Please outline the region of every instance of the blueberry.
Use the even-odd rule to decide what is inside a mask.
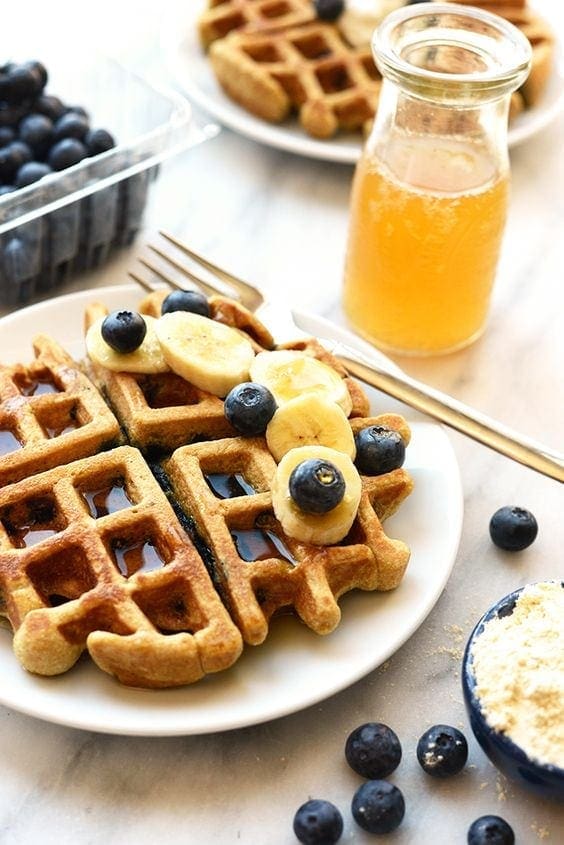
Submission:
[[[105,129],[95,129],[88,132],[85,137],[85,143],[88,149],[90,155],[97,155],[112,149],[115,145],[115,141],[112,135]]]
[[[405,445],[399,433],[384,426],[374,425],[363,429],[356,434],[355,439],[357,453],[355,462],[359,472],[365,475],[374,476],[390,472],[402,466],[405,459]]]
[[[322,20],[330,21],[334,21],[343,13],[345,4],[343,0],[314,0],[317,17]]]
[[[425,2],[429,2],[429,0],[406,0],[406,5],[411,5]]]
[[[15,186],[11,185],[1,185],[0,188],[0,196],[11,193],[16,190]]]
[[[305,845],[333,845],[340,839],[343,829],[343,820],[340,811],[329,801],[317,799],[312,799],[303,804],[297,811],[294,817],[293,830],[298,840]]]
[[[276,410],[276,402],[271,392],[262,385],[251,382],[244,382],[234,387],[225,398],[224,411],[226,418],[237,431],[246,436],[257,436],[264,433],[268,424]]]
[[[8,147],[12,160],[16,164],[16,168],[20,167],[24,164],[31,161],[33,157],[32,151],[28,145],[22,141],[14,140]]]
[[[65,169],[79,162],[87,156],[88,152],[84,144],[80,141],[74,138],[64,138],[54,144],[49,152],[47,160],[52,169],[58,171]]]
[[[50,167],[43,163],[35,161],[31,161],[22,165],[17,172],[15,180],[15,185],[17,188],[21,188],[31,184],[50,174],[52,171]]]
[[[370,833],[381,834],[390,833],[400,825],[405,813],[405,803],[401,791],[395,786],[384,780],[370,780],[359,787],[353,797],[351,808],[353,816],[359,826]]]
[[[56,122],[54,126],[53,136],[55,141],[61,140],[63,138],[71,137],[80,140],[84,139],[89,129],[88,119],[82,115],[72,112],[65,112]]]
[[[402,755],[401,745],[395,732],[386,725],[379,723],[368,723],[360,726],[353,731],[347,739],[345,747],[345,757],[352,769],[363,777],[370,779],[379,779],[388,777],[398,766]]]
[[[9,71],[7,75],[8,85],[5,95],[5,99],[10,103],[17,104],[36,96],[41,90],[41,80],[38,74],[31,66],[21,64],[13,66]]]
[[[57,96],[46,94],[42,94],[34,103],[34,111],[44,115],[55,122],[65,113],[65,107],[62,101]]]
[[[207,297],[196,291],[191,291],[175,290],[166,296],[162,303],[161,312],[163,314],[179,311],[186,311],[198,314],[207,317],[211,316]]]
[[[30,147],[32,151],[37,158],[42,158],[47,152],[53,140],[53,123],[49,118],[41,114],[33,113],[23,118],[19,125],[19,138]]]
[[[532,544],[536,538],[538,531],[538,524],[533,514],[527,510],[516,506],[505,506],[496,511],[490,520],[489,529],[491,538],[494,544],[504,550],[513,552],[523,550]]]
[[[515,840],[514,833],[511,827],[503,818],[493,815],[486,815],[475,820],[471,825],[468,831],[467,839],[468,845],[514,845]]]
[[[89,121],[89,115],[86,109],[79,105],[71,105],[65,107],[65,114],[72,114],[79,115]]]
[[[334,509],[343,499],[346,487],[344,477],[340,471],[333,463],[319,459],[309,459],[298,464],[291,473],[289,481],[289,492],[292,499],[302,511],[312,514],[324,514]]]
[[[28,105],[14,105],[2,101],[1,90],[1,83],[0,86],[0,126],[5,126],[16,127],[19,122],[29,111]],[[0,76],[0,84],[2,78]]]
[[[16,136],[15,130],[11,127],[7,126],[0,126],[0,147],[3,147],[15,140]]]
[[[48,80],[48,74],[47,70],[43,64],[37,60],[32,60],[24,62],[23,66],[31,70],[38,81],[38,93],[44,89]]]
[[[18,168],[16,159],[11,152],[10,146],[0,148],[0,181],[9,183],[16,172]]]
[[[111,348],[120,353],[130,353],[139,348],[145,337],[147,329],[146,322],[139,313],[126,310],[111,312],[102,322],[101,333],[104,340]]]
[[[444,778],[456,774],[461,771],[466,763],[468,755],[468,748],[466,739],[460,731],[453,727],[439,724],[430,728],[420,737],[417,747],[417,758],[421,766],[426,773],[437,778]]]

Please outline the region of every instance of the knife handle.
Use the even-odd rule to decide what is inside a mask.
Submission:
[[[338,343],[331,352],[346,368],[350,374],[370,385],[490,448],[534,470],[560,482],[564,482],[564,456],[521,434],[457,400],[404,374],[386,371],[368,358]]]

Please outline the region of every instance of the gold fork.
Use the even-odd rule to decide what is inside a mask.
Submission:
[[[163,248],[148,244],[151,251],[161,259],[162,264],[152,262],[143,257],[139,259],[143,266],[171,288],[182,290],[187,288],[175,278],[188,279],[192,285],[208,294],[222,294],[237,300],[262,320],[278,342],[294,340],[304,336],[303,328],[308,335],[315,334],[327,349],[357,378],[402,402],[468,436],[480,443],[530,468],[560,482],[564,482],[564,456],[538,442],[526,437],[450,396],[409,377],[377,352],[351,334],[326,320],[296,311],[291,311],[279,303],[270,303],[258,288],[224,270],[196,253],[178,239],[164,232],[159,232],[163,238],[207,273],[206,279]],[[129,274],[144,290],[155,291],[156,287],[132,270]]]

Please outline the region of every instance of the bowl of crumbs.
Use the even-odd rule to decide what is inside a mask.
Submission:
[[[547,581],[527,585],[502,598],[485,613],[470,636],[463,659],[462,678],[464,697],[472,729],[480,745],[495,766],[507,776],[543,796],[564,802],[564,581]]]

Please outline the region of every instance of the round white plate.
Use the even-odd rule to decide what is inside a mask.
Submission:
[[[358,160],[363,145],[359,133],[341,134],[330,140],[317,140],[307,135],[296,119],[290,119],[279,125],[273,125],[254,116],[235,103],[223,92],[203,51],[197,35],[196,22],[205,4],[191,0],[172,12],[166,20],[161,41],[162,52],[177,83],[191,101],[212,115],[222,124],[254,140],[275,148],[317,159],[353,164]],[[539,105],[521,114],[510,126],[508,141],[510,147],[520,144],[546,128],[564,108],[564,55],[559,45],[558,52],[549,84]]]
[[[33,716],[72,727],[111,733],[138,735],[171,735],[207,733],[252,725],[303,709],[347,687],[381,664],[407,640],[430,612],[444,588],[455,559],[461,531],[463,508],[458,465],[449,441],[442,427],[372,390],[373,412],[399,408],[412,425],[413,439],[407,451],[406,466],[415,480],[415,491],[387,523],[388,535],[406,540],[413,552],[405,578],[398,589],[386,594],[356,592],[341,599],[342,623],[329,637],[318,637],[291,615],[275,619],[266,642],[259,647],[248,647],[233,668],[181,689],[149,691],[125,688],[84,657],[67,675],[45,679],[25,673],[12,653],[10,631],[0,630],[0,703]],[[84,306],[95,299],[105,302],[110,308],[135,307],[141,295],[135,285],[79,292],[32,306],[0,320],[0,345],[4,362],[29,361],[31,340],[38,331],[54,336],[77,358],[84,354],[81,331]]]

